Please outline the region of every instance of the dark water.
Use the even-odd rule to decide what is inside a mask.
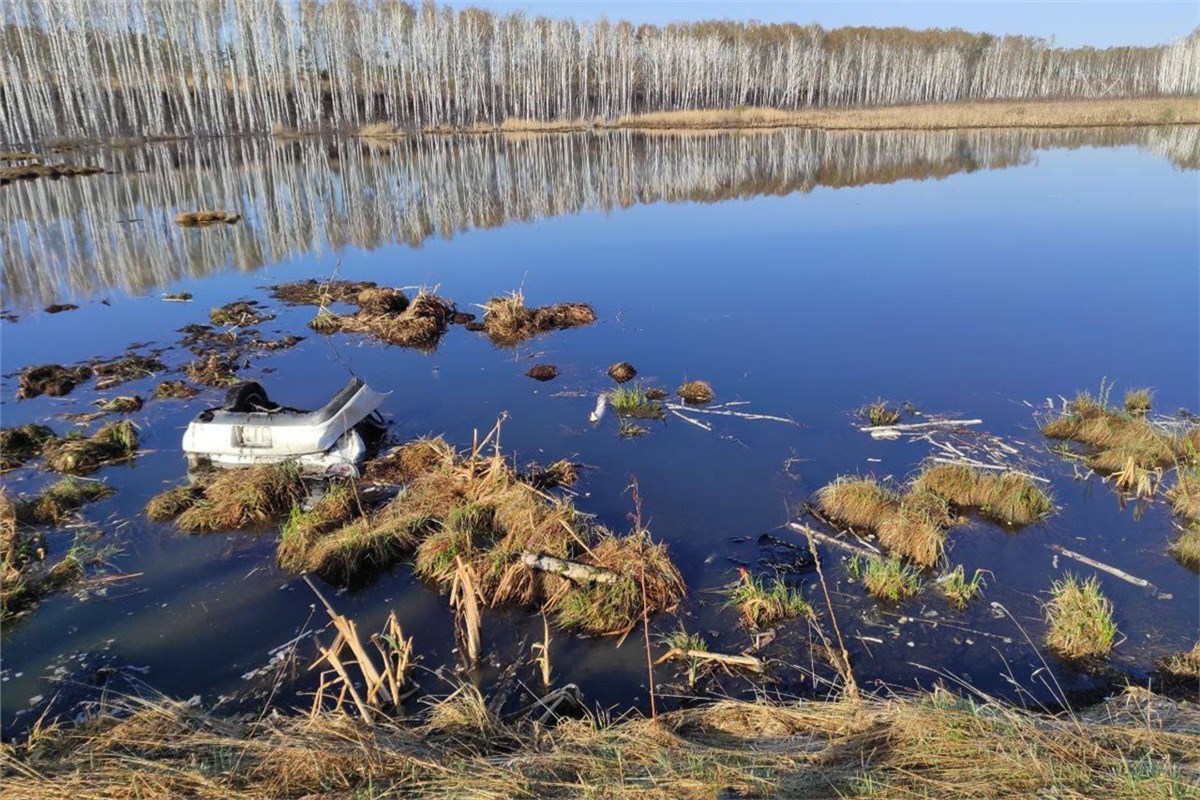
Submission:
[[[502,445],[523,460],[569,457],[588,465],[577,505],[624,530],[636,478],[649,526],[680,564],[691,593],[678,619],[721,651],[738,652],[749,640],[715,590],[733,580],[737,563],[765,572],[789,563],[813,602],[824,602],[804,554],[759,539],[764,532],[801,545],[782,525],[811,492],[841,473],[908,476],[929,451],[925,443],[875,441],[855,429],[851,411],[877,396],[910,401],[926,412],[982,418],[986,431],[1024,443],[1037,471],[1051,480],[1060,512],[1015,534],[981,521],[951,532],[950,562],[990,570],[985,596],[956,612],[932,586],[897,608],[878,607],[845,577],[836,550],[822,553],[860,684],[929,685],[942,673],[1011,699],[1052,701],[1050,673],[1069,694],[1101,688],[1118,675],[1144,676],[1158,656],[1193,645],[1200,617],[1198,579],[1166,555],[1172,524],[1162,504],[1124,505],[1100,479],[1074,480],[1071,466],[1043,451],[1032,407],[1108,379],[1154,387],[1159,411],[1198,406],[1198,130],[1175,128],[1091,132],[815,133],[440,139],[371,148],[359,142],[232,140],[80,154],[114,174],[0,187],[0,260],[5,306],[20,317],[2,324],[3,425],[46,419],[59,431],[98,394],[88,385],[61,399],[16,400],[15,372],[30,364],[114,356],[133,343],[173,344],[182,325],[205,320],[209,308],[242,297],[267,300],[264,284],[334,274],[404,287],[433,286],[464,308],[520,286],[533,305],[579,299],[595,304],[601,322],[504,350],[456,326],[433,355],[306,330],[313,309],[270,304],[279,317],[260,328],[308,335],[294,350],[254,357],[244,373],[293,406],[318,406],[353,372],[393,394],[384,407],[399,439],[434,431],[463,446],[507,412]],[[119,491],[85,513],[122,550],[115,567],[141,576],[112,584],[99,596],[54,595],[3,632],[3,722],[12,727],[33,698],[101,682],[110,666],[168,694],[214,703],[257,686],[242,675],[266,664],[269,652],[318,620],[309,588],[273,565],[274,534],[191,536],[143,520],[139,509],[152,494],[185,474],[178,442],[187,420],[217,397],[214,390],[191,401],[150,401],[136,416],[144,448],[134,463],[97,474]],[[1093,571],[1052,553],[1058,543],[1154,582],[1152,593],[1099,572],[1123,636],[1106,673],[1084,675],[1041,652],[1041,603],[1056,577]],[[802,427],[713,416],[711,433],[673,418],[638,440],[621,440],[613,418],[587,424],[608,363],[630,360],[647,382],[673,386],[686,377],[708,379],[721,400],[750,400],[748,410],[794,417]],[[336,607],[372,630],[394,609],[429,670],[457,663],[447,602],[399,566],[367,587],[333,596]],[[558,681],[579,683],[590,701],[625,707],[645,700],[645,654],[639,641],[583,640],[558,633],[552,648]],[[768,648],[782,693],[813,693],[814,634],[794,622]],[[504,610],[484,617],[485,644],[494,665],[525,661],[542,628],[538,615]],[[206,230],[177,229],[174,213],[202,206],[241,211],[242,224]],[[4,476],[9,492],[31,492],[51,477],[32,467]],[[562,376],[544,385],[522,375],[532,361],[557,363]],[[70,299],[81,309],[51,316],[38,307]],[[192,303],[165,303],[160,291],[192,291]],[[105,393],[151,393],[157,378]],[[283,681],[278,696],[289,700],[308,683]],[[63,553],[73,533],[51,535],[51,552]],[[176,346],[163,357],[176,368],[191,356]],[[534,686],[536,667],[521,665],[515,677]],[[749,691],[748,681],[725,680],[723,691]],[[678,620],[661,616],[652,627],[669,632]],[[661,666],[664,693],[677,675]],[[46,680],[65,667],[68,685]]]

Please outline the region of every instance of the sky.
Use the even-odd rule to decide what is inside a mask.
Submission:
[[[841,2],[784,0],[748,0],[744,2],[714,2],[710,0],[655,0],[648,2],[617,0],[449,0],[452,7],[478,6],[501,12],[523,10],[533,15],[575,18],[580,21],[607,17],[611,20],[625,19],[635,23],[663,24],[674,21],[718,18],[775,22],[817,23],[827,28],[851,25],[958,28],[974,32],[1032,35],[1054,40],[1060,46],[1152,45],[1168,42],[1187,34],[1200,25],[1200,0],[1125,0],[1119,3],[1094,0],[1057,0],[1053,2],[1025,0],[845,0]]]

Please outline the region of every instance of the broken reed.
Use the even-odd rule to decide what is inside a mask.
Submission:
[[[1064,579],[1053,583],[1050,600],[1044,605],[1047,627],[1045,642],[1050,649],[1062,658],[1073,661],[1086,661],[1104,658],[1112,651],[1118,631],[1114,622],[1112,605],[1102,593],[1098,582],[1094,577],[1083,580],[1068,574]]]

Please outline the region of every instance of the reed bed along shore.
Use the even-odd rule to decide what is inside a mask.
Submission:
[[[552,133],[614,129],[665,131],[806,128],[836,131],[979,129],[998,128],[1059,128],[1175,125],[1200,124],[1200,99],[1187,97],[1158,97],[1093,100],[1072,99],[1016,102],[1010,101],[945,103],[883,107],[792,110],[744,106],[731,109],[693,109],[624,115],[614,120],[588,119],[541,121],[510,118],[497,125],[478,125],[465,130],[448,127],[427,128],[424,132],[433,134],[472,133]]]
[[[652,717],[599,714],[534,722],[543,712],[501,719],[474,687],[464,686],[446,698],[428,701],[420,713],[404,719],[377,719],[372,725],[336,712],[273,714],[242,718],[217,718],[191,705],[163,699],[124,699],[107,705],[75,725],[45,724],[20,743],[5,744],[0,752],[5,797],[9,800],[116,800],[175,797],[209,800],[319,797],[656,798],[785,797],[794,798],[958,798],[1099,797],[1141,800],[1192,797],[1200,758],[1200,713],[1192,703],[1172,701],[1135,688],[1083,714],[1045,715],[993,703],[975,703],[942,691],[883,699],[841,699],[807,702],[717,701]]]

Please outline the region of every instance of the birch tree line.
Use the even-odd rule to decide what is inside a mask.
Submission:
[[[0,0],[0,137],[11,143],[113,135],[179,136],[353,128],[381,119],[414,129],[492,125],[514,118],[540,121],[615,118],[644,112],[760,106],[789,109],[1008,99],[1091,98],[1200,93],[1200,31],[1167,46],[1061,49],[1042,39],[936,30],[846,28],[828,31],[814,25],[711,22],[636,27],[626,22],[579,22],[380,0]]]

